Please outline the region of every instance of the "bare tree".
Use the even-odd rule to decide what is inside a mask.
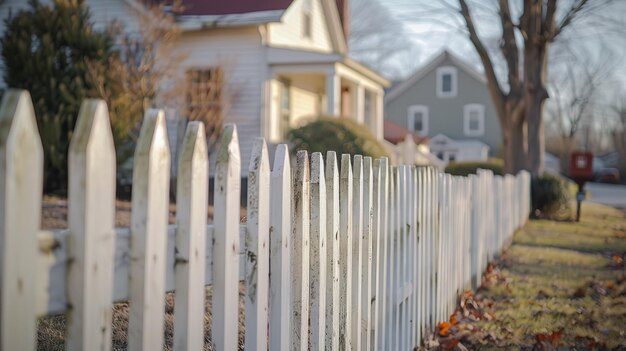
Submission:
[[[568,1],[546,0],[531,0],[520,2],[511,2],[507,0],[495,0],[491,2],[464,0],[456,0],[456,5],[440,0],[445,7],[460,15],[462,26],[479,57],[485,72],[489,92],[500,121],[503,137],[504,170],[509,173],[528,168],[534,176],[543,173],[543,157],[545,146],[543,112],[544,101],[549,97],[547,86],[548,61],[551,45],[558,39],[577,41],[577,36],[597,35],[597,29],[608,25],[606,5],[619,3],[611,0],[572,0]],[[485,37],[479,33],[478,25],[485,24],[485,16],[497,19],[497,25],[493,22],[489,22],[490,29],[498,28],[499,32],[499,53],[495,54],[489,50]],[[576,31],[576,27],[587,27],[592,23],[600,23],[585,33]],[[504,61],[504,77],[498,77],[498,60]],[[577,35],[566,36],[567,31]]]
[[[352,0],[350,4],[350,18],[349,45],[350,55],[356,59],[372,67],[391,79],[397,79],[417,67],[419,60],[419,53],[412,41],[408,40],[409,36],[402,23],[395,18],[390,11],[377,0]]]
[[[583,125],[591,126],[594,115],[599,113],[601,109],[605,107],[605,102],[600,95],[608,77],[615,67],[615,57],[609,47],[601,46],[599,51],[594,50],[597,55],[592,56],[593,51],[586,47],[575,49],[566,46],[565,50],[571,53],[566,61],[561,61],[553,67],[548,89],[551,97],[547,102],[545,112],[556,126],[561,142],[560,158],[565,166],[568,161],[568,156],[575,146],[576,139]]]

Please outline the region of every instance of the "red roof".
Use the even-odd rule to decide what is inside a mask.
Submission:
[[[404,128],[397,124],[385,119],[384,122],[384,139],[394,144],[404,141],[407,134],[412,134],[415,144],[420,144],[427,141],[429,139],[425,137],[422,138],[414,134],[410,131],[408,129]]]
[[[238,14],[263,11],[284,10],[290,6],[293,0],[182,0],[184,11],[180,14],[185,15],[197,16],[206,15],[217,15]]]

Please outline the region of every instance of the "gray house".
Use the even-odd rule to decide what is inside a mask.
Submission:
[[[393,87],[387,94],[385,100],[385,118],[414,132],[420,136],[428,136],[431,140],[431,152],[446,162],[453,160],[473,160],[485,158],[485,146],[489,147],[489,155],[497,155],[501,148],[501,132],[499,122],[490,98],[484,76],[462,60],[448,52],[444,51],[406,80]],[[481,148],[476,150],[467,149],[472,147]]]

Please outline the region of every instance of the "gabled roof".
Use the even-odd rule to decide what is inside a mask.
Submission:
[[[229,1],[213,0],[182,0],[184,8],[182,15],[190,15],[194,16],[203,15],[217,15],[238,14],[265,11],[286,10],[294,0],[233,0]]]
[[[443,52],[439,54],[419,69],[412,75],[408,78],[394,87],[392,87],[386,95],[386,102],[393,100],[420,81],[423,78],[438,67],[441,66],[444,61],[449,58],[455,66],[456,66],[478,81],[486,85],[486,80],[483,74],[475,70],[472,66],[445,49]]]

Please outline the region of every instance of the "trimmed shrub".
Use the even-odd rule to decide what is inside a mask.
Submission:
[[[369,156],[376,158],[384,156],[388,156],[384,145],[379,141],[375,137],[365,126],[359,124],[348,118],[335,118],[323,116],[299,128],[289,130],[288,137],[294,151],[302,150],[306,150],[310,153],[316,152],[320,152],[325,156],[327,151],[336,151],[338,155],[345,154]]]
[[[566,180],[557,176],[546,173],[542,176],[533,178],[531,182],[531,191],[532,211],[531,215],[535,218],[559,218],[572,216],[569,205],[571,199],[569,186]]]
[[[466,176],[470,174],[476,174],[477,170],[480,169],[490,170],[496,175],[503,175],[503,160],[494,158],[486,161],[458,162],[453,162],[446,166],[445,172],[453,175],[462,176]]]

